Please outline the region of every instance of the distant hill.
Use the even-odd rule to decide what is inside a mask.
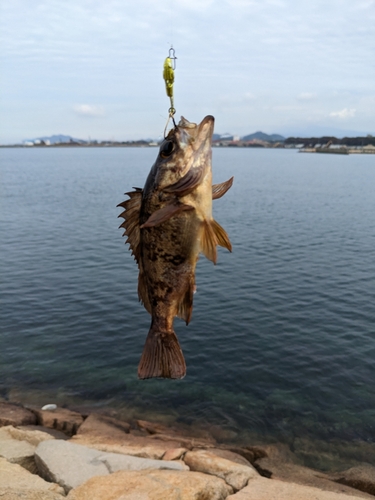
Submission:
[[[83,143],[87,142],[81,139],[77,139],[70,136],[61,134],[57,134],[57,135],[48,136],[35,138],[36,139],[30,139],[23,142],[27,142],[44,141],[49,141],[50,144],[67,143],[74,142],[79,143]]]
[[[278,134],[272,134],[270,135],[259,131],[252,134],[247,135],[241,138],[245,141],[256,139],[264,141],[273,142],[282,141],[286,140],[284,139],[286,138]]]

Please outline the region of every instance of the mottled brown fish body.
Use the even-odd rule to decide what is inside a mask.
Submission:
[[[195,269],[199,254],[203,252],[211,261],[216,262],[216,245],[221,245],[231,250],[230,242],[224,230],[212,217],[212,199],[221,197],[231,186],[232,180],[212,187],[211,146],[214,118],[208,115],[198,126],[189,122],[183,118],[162,143],[158,157],[150,172],[144,187],[128,194],[130,199],[119,205],[126,209],[121,215],[125,220],[121,227],[125,227],[129,245],[139,266],[138,294],[146,309],[152,316],[151,326],[138,369],[139,378],[163,377],[168,378],[183,378],[186,372],[185,361],[173,325],[174,316],[179,316],[188,324],[191,318],[195,285]]]

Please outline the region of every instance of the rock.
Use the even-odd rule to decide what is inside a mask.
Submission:
[[[18,490],[19,489],[13,490],[15,489],[9,490],[3,490],[0,485],[0,494],[1,500],[66,500],[66,497],[59,494],[48,491]]]
[[[49,482],[47,482],[40,477],[29,472],[19,465],[10,463],[5,458],[0,458],[0,496],[1,500],[5,498],[24,498],[28,500],[32,498],[38,499],[41,498],[49,499],[53,500],[62,498],[60,494],[64,495],[64,491],[59,485]]]
[[[191,470],[202,472],[208,474],[214,475],[223,479],[236,490],[240,490],[247,484],[250,479],[258,478],[259,476],[255,469],[251,466],[240,465],[231,461],[217,456],[207,451],[194,451],[186,453],[183,461],[189,466]]]
[[[322,472],[296,464],[294,457],[292,462],[287,461],[288,454],[284,455],[284,459],[281,459],[279,455],[276,453],[270,456],[276,458],[263,458],[255,462],[255,466],[260,474],[266,477],[313,487],[342,494],[362,496],[368,499],[368,494],[354,491],[350,486],[340,485],[333,481],[330,476]]]
[[[42,410],[34,410],[37,419],[37,423],[46,427],[58,430],[63,432],[69,436],[75,435],[79,427],[83,422],[83,417],[79,413],[63,408],[58,408],[54,411]]]
[[[9,436],[13,439],[20,441],[25,441],[31,445],[36,446],[41,442],[52,439],[55,437],[48,432],[44,432],[41,427],[36,427],[32,429],[27,428],[23,427],[15,428],[10,426],[8,427],[3,427],[0,431],[6,431]]]
[[[163,469],[184,471],[188,471],[189,467],[182,461],[172,461],[154,460],[119,454],[113,453],[104,453],[99,455],[97,459],[104,463],[108,469],[110,473],[116,472],[120,470],[138,470],[136,471],[147,469]]]
[[[277,443],[273,444],[265,445],[261,445],[254,447],[248,447],[253,452],[255,456],[255,461],[266,457],[274,461],[293,463],[299,464],[300,462],[294,453],[293,453],[288,445],[283,443]]]
[[[146,431],[150,434],[164,433],[165,434],[171,434],[171,429],[161,424],[149,422],[150,421],[141,420],[137,420],[136,422],[138,427],[142,430]]]
[[[244,489],[233,495],[228,496],[226,500],[359,500],[361,497],[354,495],[321,490],[321,489],[303,485],[276,480],[263,478],[261,478],[251,481]]]
[[[65,440],[69,439],[69,435],[68,437],[64,432],[53,429],[44,426],[38,425],[28,425],[26,426],[20,426],[16,428],[20,430],[31,431],[36,431],[43,432],[43,434],[47,434],[56,439],[61,439]]]
[[[164,460],[177,460],[182,458],[183,456],[188,450],[185,448],[177,448],[173,449],[170,449],[166,451],[162,458]]]
[[[3,490],[0,485],[0,494],[1,500],[63,500],[67,498],[59,494],[48,491],[40,491],[12,489]]]
[[[178,471],[188,470],[188,468],[183,462],[173,461],[151,460],[137,457],[114,453],[104,453],[100,451],[64,441],[54,440],[56,441],[45,441],[38,446],[35,452],[35,458],[38,468],[39,473],[44,479],[58,483],[67,491],[78,486],[94,476],[111,474],[119,470],[167,469],[180,470]]]
[[[26,431],[15,428],[11,426],[7,426],[0,428],[0,456],[8,460],[9,462],[17,464],[23,467],[32,473],[36,473],[37,470],[34,458],[34,452],[37,444],[43,440],[54,439],[50,435],[37,431]]]
[[[16,404],[0,402],[0,427],[10,425],[14,426],[34,424],[36,423],[36,416],[31,411]]]
[[[122,438],[113,439],[113,438],[100,435],[79,434],[74,436],[70,441],[70,442],[83,445],[88,447],[107,452],[112,452],[153,459],[162,459],[167,450],[182,446],[174,440],[171,441],[155,440],[150,437],[136,436],[124,433]]]
[[[67,500],[183,500],[224,500],[233,490],[221,479],[196,472],[180,472],[160,470],[156,471],[144,471],[138,472],[120,471],[106,477],[94,477],[69,493]]]
[[[84,434],[97,435],[105,437],[109,437],[113,439],[122,438],[125,433],[129,433],[130,425],[126,422],[121,421],[114,418],[98,414],[92,413],[87,418],[79,428],[77,434],[81,435]]]
[[[295,454],[303,461],[303,465],[321,470],[346,470],[352,467],[359,465],[359,463],[375,463],[375,442],[366,442],[358,440],[352,441],[341,441],[336,439],[328,440],[312,440],[305,438],[296,438],[293,443]]]
[[[369,464],[364,464],[359,466],[351,468],[345,471],[330,475],[331,478],[338,483],[343,484],[362,491],[375,496],[375,467]]]
[[[192,449],[195,447],[204,448],[215,446],[216,442],[212,436],[205,435],[204,437],[200,436],[198,437],[190,435],[185,428],[167,427],[161,424],[151,422],[143,420],[137,420],[137,424],[140,429],[148,433],[154,440],[169,441],[174,441],[178,442],[180,446]]]
[[[254,465],[255,461],[268,455],[266,454],[264,449],[260,446],[247,447],[229,446],[221,447],[222,449],[226,449],[235,453],[245,458],[249,462]]]
[[[186,437],[180,436],[176,434],[153,434],[148,438],[157,441],[165,441],[174,442],[177,446],[185,447],[191,450],[194,448],[208,448],[213,447],[217,444],[212,438],[212,440],[200,438],[190,437]]]
[[[211,448],[210,447],[209,452],[217,456],[236,463],[250,467],[252,467],[251,463],[245,458],[239,454],[226,449],[216,448]],[[194,449],[193,451],[198,451]]]
[[[210,427],[210,432],[214,439],[220,443],[228,441],[233,441],[239,435],[236,431],[229,429],[224,428],[220,426],[212,425]]]

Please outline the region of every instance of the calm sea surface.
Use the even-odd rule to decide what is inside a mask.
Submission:
[[[197,288],[191,325],[176,319],[175,326],[187,361],[187,377],[181,381],[158,380],[138,381],[135,373],[151,320],[137,299],[137,268],[120,234],[117,204],[125,199],[123,193],[133,186],[142,186],[158,151],[153,148],[84,148],[34,149],[0,149],[1,173],[1,282],[0,393],[4,398],[44,399],[44,402],[88,401],[99,406],[132,407],[147,414],[169,414],[179,421],[222,428],[231,439],[241,442],[282,441],[289,443],[306,464],[326,469],[359,460],[375,463],[375,157],[371,155],[336,155],[300,154],[292,150],[217,149],[213,151],[214,182],[221,182],[235,175],[234,185],[224,198],[214,202],[214,216],[227,231],[233,244],[233,254],[221,248],[216,266],[201,257],[197,269]]]

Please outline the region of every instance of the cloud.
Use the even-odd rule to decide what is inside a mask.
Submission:
[[[305,92],[301,92],[297,97],[298,100],[312,100],[316,98],[317,97],[315,93]]]
[[[85,104],[78,104],[80,105],[75,105],[73,108],[76,113],[82,116],[92,117],[96,117],[103,116],[104,114],[104,108],[101,106],[96,106]]]
[[[340,111],[333,112],[329,113],[329,116],[334,118],[345,119],[354,117],[356,112],[356,109],[351,109],[345,108]]]
[[[245,92],[244,96],[245,100],[252,100],[256,99],[256,97],[253,93],[249,92]]]

